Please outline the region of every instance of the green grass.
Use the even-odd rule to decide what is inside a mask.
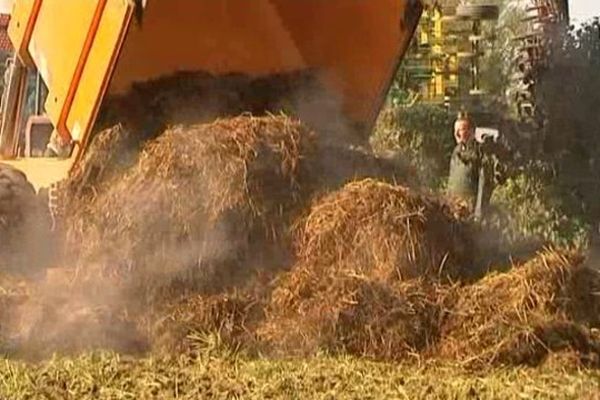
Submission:
[[[57,358],[37,364],[6,360],[0,360],[0,399],[11,399],[237,399],[412,399],[417,398],[438,399],[529,399],[587,399],[600,398],[600,371],[562,371],[550,369],[515,369],[497,370],[478,376],[459,368],[446,365],[395,365],[348,358],[319,357],[305,360],[275,360],[253,359],[220,355],[213,356],[129,359],[110,353],[92,353],[75,358]]]

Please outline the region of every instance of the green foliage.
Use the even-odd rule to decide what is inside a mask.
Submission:
[[[600,21],[596,19],[576,29],[566,29],[555,37],[551,48],[552,62],[541,74],[537,92],[539,106],[545,112],[545,128],[533,137],[532,143],[514,142],[516,150],[527,146],[532,148],[531,157],[515,176],[496,192],[494,201],[507,211],[511,226],[518,234],[538,237],[556,243],[581,244],[586,241],[586,233],[600,221],[600,146],[599,128],[600,124],[600,27]]]
[[[533,238],[559,245],[583,245],[586,237],[587,225],[579,218],[571,216],[565,213],[564,198],[558,195],[550,177],[537,166],[532,165],[507,180],[504,184],[495,190],[492,201],[500,214],[496,214],[496,217],[503,216],[494,221],[502,230],[509,241],[516,243],[526,238]]]
[[[600,22],[597,18],[576,30],[566,31],[555,41],[553,51],[553,64],[542,74],[538,91],[539,102],[546,115],[546,128],[540,140],[540,156],[553,166],[555,172],[555,184],[565,196],[571,196],[576,200],[569,203],[569,211],[580,215],[590,221],[600,221],[600,160],[600,137],[598,129],[600,121]]]
[[[415,167],[423,184],[432,188],[440,188],[446,180],[449,166],[450,155],[455,145],[452,131],[453,119],[444,108],[430,105],[420,104],[410,108],[390,108],[383,112],[378,122],[372,141],[372,145],[375,150],[380,152],[387,151],[393,151],[408,159]]]

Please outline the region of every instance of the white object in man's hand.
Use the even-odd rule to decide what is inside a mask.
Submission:
[[[475,137],[476,141],[480,143],[484,143],[485,141],[490,139],[494,141],[494,142],[498,140],[500,136],[500,133],[498,129],[491,128],[477,127],[475,130]]]

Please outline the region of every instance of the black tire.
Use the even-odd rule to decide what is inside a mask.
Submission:
[[[21,223],[26,217],[26,210],[30,208],[33,203],[35,203],[36,195],[35,190],[32,185],[28,182],[26,176],[20,171],[6,164],[0,164],[0,225],[7,229]]]
[[[456,10],[456,16],[463,18],[473,19],[480,20],[497,20],[500,14],[499,7],[495,5],[459,5]]]
[[[24,173],[11,166],[0,163],[0,269],[18,270],[24,272],[31,271],[38,268],[48,259],[51,246],[49,242],[50,235],[50,221],[47,209],[37,196],[34,188],[28,180]]]

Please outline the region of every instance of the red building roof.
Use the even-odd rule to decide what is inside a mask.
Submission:
[[[0,14],[0,51],[12,51],[13,47],[9,39],[7,30],[10,19],[10,15],[4,14]]]

